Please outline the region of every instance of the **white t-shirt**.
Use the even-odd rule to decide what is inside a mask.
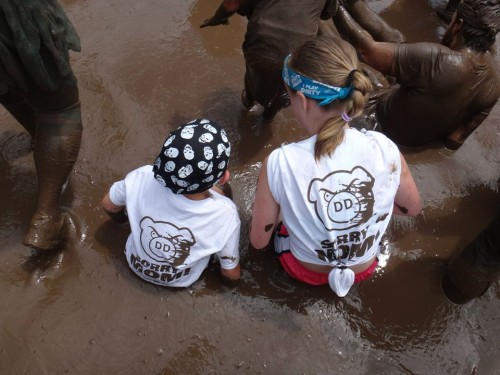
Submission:
[[[109,193],[111,201],[117,205],[126,205],[131,229],[131,233],[127,241],[125,253],[130,267],[136,274],[145,280],[160,285],[186,287],[196,281],[207,266],[211,255],[217,253],[222,269],[234,269],[239,264],[239,249],[240,221],[236,206],[230,199],[210,189],[210,197],[202,200],[191,200],[182,195],[173,194],[171,190],[160,185],[155,179],[151,166],[144,166],[129,173],[124,179],[113,184]]]
[[[396,145],[383,134],[372,131],[359,131],[349,127],[345,132],[345,139],[330,156],[323,156],[318,162],[314,158],[314,147],[316,135],[301,142],[283,145],[269,155],[267,171],[270,190],[276,202],[280,205],[283,221],[290,236],[290,250],[297,259],[309,263],[353,266],[367,261],[379,252],[379,241],[386,230],[392,214],[394,198],[399,187],[401,167],[400,153]]]

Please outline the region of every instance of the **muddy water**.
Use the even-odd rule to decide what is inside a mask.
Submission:
[[[74,69],[79,79],[85,129],[81,153],[62,200],[74,224],[68,246],[60,253],[36,254],[20,244],[35,203],[36,181],[31,154],[22,155],[27,143],[20,126],[2,109],[0,143],[5,144],[0,161],[2,173],[0,179],[0,374],[115,374],[333,374],[500,374],[499,284],[495,283],[485,295],[461,307],[449,303],[440,290],[439,279],[447,259],[471,240],[491,220],[500,204],[499,186],[500,104],[457,153],[439,149],[403,150],[420,189],[426,207],[418,218],[395,218],[390,226],[380,268],[373,278],[354,288],[346,299],[335,298],[327,287],[312,288],[289,279],[270,253],[249,250],[247,230],[257,173],[262,159],[281,143],[304,137],[288,109],[279,114],[270,127],[260,126],[257,113],[242,115],[239,99],[244,70],[240,47],[246,20],[234,15],[229,26],[200,29],[196,26],[216,8],[219,0],[119,0],[67,0],[63,2],[82,39],[83,53],[72,55]],[[111,183],[131,169],[152,162],[165,135],[181,121],[201,116],[211,117],[225,126],[235,147],[231,166],[234,197],[242,218],[242,284],[234,290],[222,286],[213,267],[189,290],[172,291],[144,283],[129,272],[122,252],[129,228],[110,223],[98,204]],[[443,31],[428,4],[424,0],[371,1],[371,5],[412,40],[436,40]]]

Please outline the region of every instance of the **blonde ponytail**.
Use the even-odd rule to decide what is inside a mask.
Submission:
[[[347,42],[339,38],[328,36],[321,36],[300,46],[292,52],[289,65],[292,69],[300,74],[328,85],[339,87],[353,87],[350,94],[346,99],[336,100],[323,108],[327,111],[340,103],[347,104],[346,113],[350,118],[355,118],[362,113],[368,99],[368,95],[372,88],[370,80],[359,68],[359,62],[355,49]],[[315,159],[319,160],[323,155],[331,155],[339,144],[344,140],[344,131],[346,122],[340,115],[327,120],[318,133],[315,148]]]

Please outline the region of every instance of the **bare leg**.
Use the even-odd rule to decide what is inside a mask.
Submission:
[[[80,102],[62,111],[39,113],[38,118],[38,125],[34,145],[34,159],[37,173],[38,187],[38,196],[36,210],[24,239],[24,245],[46,250],[56,247],[63,239],[64,222],[59,205],[60,198],[63,187],[67,180],[77,159],[81,142],[82,128]]]

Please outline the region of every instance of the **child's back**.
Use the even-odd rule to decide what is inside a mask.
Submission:
[[[230,176],[226,166],[229,160],[230,146],[224,131],[207,120],[196,120],[180,127],[168,136],[154,166],[144,166],[129,173],[124,180],[114,183],[103,202],[106,211],[115,212],[126,206],[132,233],[128,239],[125,251],[130,268],[139,276],[145,280],[160,285],[183,287],[189,286],[198,279],[208,264],[212,254],[217,254],[220,262],[222,275],[228,280],[238,280],[240,274],[238,249],[240,228],[240,221],[236,207],[232,201],[212,188],[215,182],[225,183]]]

